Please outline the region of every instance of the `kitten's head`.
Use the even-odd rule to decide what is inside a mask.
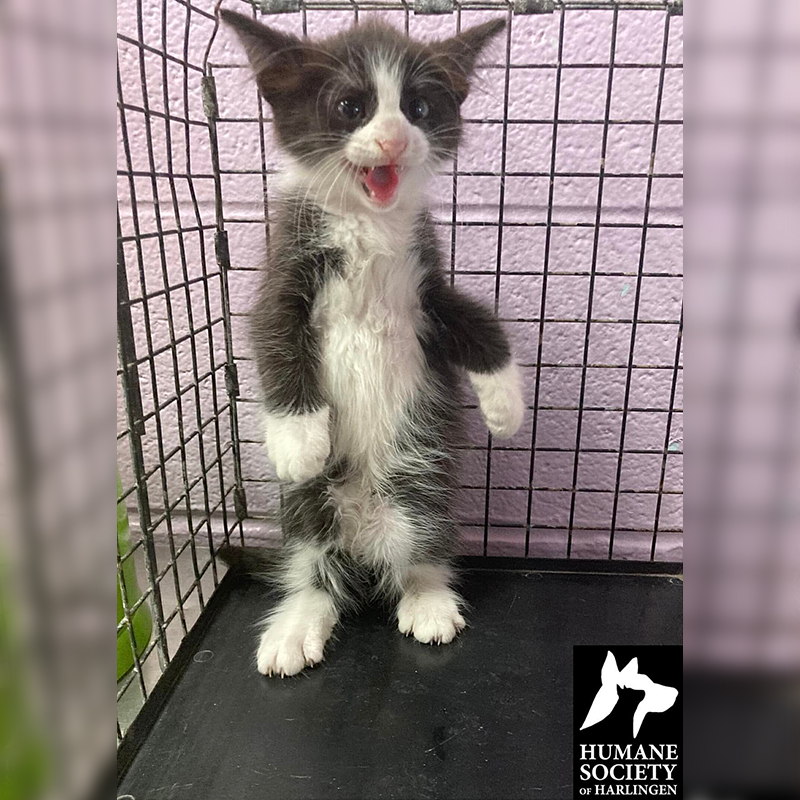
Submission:
[[[440,163],[455,155],[461,133],[460,107],[468,94],[470,78],[481,50],[504,28],[504,20],[494,20],[468,29],[453,38],[429,44],[417,43],[389,26],[373,23],[356,27],[320,42],[305,41],[270,28],[235,12],[221,11],[223,20],[233,27],[247,52],[260,92],[272,107],[277,139],[298,165],[296,171],[313,199],[343,207],[365,207],[379,212],[391,210],[404,202],[413,204],[427,178]]]

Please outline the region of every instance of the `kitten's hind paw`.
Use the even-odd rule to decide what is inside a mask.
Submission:
[[[321,590],[307,590],[284,600],[282,606],[273,616],[261,636],[256,657],[258,671],[264,675],[286,677],[298,674],[305,668],[314,666],[323,660],[325,646],[338,619],[338,615],[329,597]]]
[[[314,667],[324,659],[324,646],[328,636],[323,637],[323,632],[314,626],[299,625],[292,627],[280,623],[271,625],[262,635],[257,652],[257,668],[262,675],[286,677],[296,675],[307,667]]]
[[[399,630],[406,635],[413,635],[415,639],[423,643],[448,644],[467,625],[459,610],[459,599],[457,594],[450,589],[405,594],[399,603],[397,613]]]

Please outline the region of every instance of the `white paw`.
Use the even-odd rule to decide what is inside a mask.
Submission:
[[[338,618],[331,600],[325,593],[318,590],[309,590],[293,598],[287,599],[269,623],[260,640],[256,658],[258,672],[270,676],[291,676],[300,672],[306,667],[312,667],[323,661],[325,645]]]
[[[401,633],[414,636],[419,642],[426,643],[448,644],[467,625],[459,610],[458,597],[450,588],[444,589],[409,593],[403,596],[398,606],[398,626]]]
[[[268,455],[274,465],[279,479],[295,482],[301,482],[321,474],[330,451],[329,422],[329,408],[325,407],[317,411],[309,413],[280,415],[271,413],[265,415],[265,436]]]
[[[525,408],[522,395],[520,372],[515,362],[511,361],[507,366],[492,373],[469,373],[470,380],[478,396],[481,411],[492,434],[501,439],[511,438],[519,429],[523,420]]]
[[[280,624],[273,624],[262,634],[257,653],[257,668],[260,673],[269,676],[291,676],[300,672],[306,667],[311,667],[322,661],[325,642],[327,638],[323,638],[323,631],[300,623],[290,627]]]

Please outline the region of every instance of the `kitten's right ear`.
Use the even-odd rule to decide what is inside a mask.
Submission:
[[[220,13],[221,19],[234,30],[244,48],[256,78],[259,89],[266,100],[271,103],[281,95],[293,92],[300,88],[306,48],[302,41],[296,37],[270,28],[243,14],[223,9]]]

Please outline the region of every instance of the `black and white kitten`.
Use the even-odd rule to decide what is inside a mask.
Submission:
[[[505,26],[501,19],[482,24],[445,41],[423,45],[384,25],[362,25],[320,42],[302,41],[227,10],[221,14],[243,42],[261,92],[273,109],[276,137],[289,159],[263,287],[252,314],[252,342],[263,392],[266,450],[286,488],[282,520],[285,542],[278,572],[282,598],[265,622],[256,656],[260,673],[291,675],[319,662],[341,612],[372,591],[395,602],[399,630],[425,643],[449,643],[465,625],[451,562],[459,537],[452,510],[456,481],[455,449],[461,437],[461,373],[466,370],[489,428],[498,437],[511,437],[521,425],[524,410],[519,377],[505,334],[491,312],[452,288],[445,275],[424,193],[426,181],[457,149],[461,132],[460,106],[468,94],[470,77],[481,50]]]

